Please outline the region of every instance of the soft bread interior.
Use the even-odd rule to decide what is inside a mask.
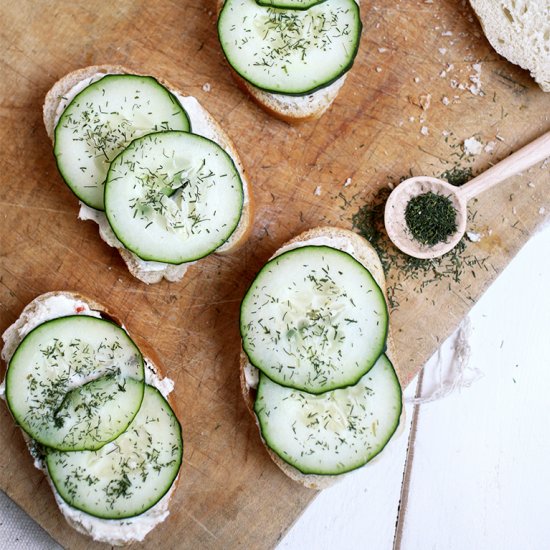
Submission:
[[[497,52],[513,63],[527,69],[543,91],[550,92],[550,5],[547,0],[469,0],[490,43]]]

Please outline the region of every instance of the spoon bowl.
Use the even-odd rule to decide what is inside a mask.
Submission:
[[[461,187],[457,187],[437,178],[423,176],[413,177],[404,181],[394,189],[387,200],[384,216],[384,221],[389,238],[398,248],[408,255],[422,259],[436,258],[450,251],[460,241],[466,230],[467,218],[467,204],[470,199],[499,183],[530,168],[534,165],[550,156],[550,132],[546,132],[536,140],[517,151]],[[412,198],[430,192],[449,198],[456,212],[456,231],[445,240],[432,246],[423,244],[414,238],[406,222],[405,213],[408,204]]]
[[[466,231],[467,215],[467,202],[459,192],[459,188],[439,179],[431,177],[420,176],[410,178],[400,183],[390,195],[386,203],[384,216],[387,234],[392,242],[401,250],[411,256],[422,259],[434,258],[444,254],[456,246]],[[432,246],[420,242],[414,238],[407,225],[405,214],[407,206],[412,198],[430,192],[449,198],[456,212],[456,231],[445,240]]]

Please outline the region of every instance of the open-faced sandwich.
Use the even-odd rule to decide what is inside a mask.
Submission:
[[[359,6],[359,0],[219,0],[218,34],[222,49],[239,83],[259,105],[272,114],[288,122],[297,122],[319,118],[330,106],[338,94],[355,59],[359,46],[362,28]]]
[[[221,253],[232,251],[244,242],[252,221],[251,192],[242,164],[230,139],[197,100],[180,92],[177,88],[161,79],[135,73],[121,66],[102,65],[89,67],[70,73],[57,82],[47,94],[44,106],[44,121],[49,137],[53,140],[55,157],[61,176],[80,201],[80,219],[95,221],[99,226],[100,235],[109,245],[117,248],[132,274],[145,283],[180,280],[190,264],[214,252]]]
[[[2,358],[8,366],[0,391],[15,421],[20,427],[36,467],[45,473],[61,512],[72,527],[96,540],[113,545],[122,545],[141,540],[169,515],[168,507],[178,479],[183,455],[182,431],[170,397],[174,384],[170,379],[162,376],[158,362],[143,354],[124,327],[100,305],[74,292],[52,292],[37,297],[23,311],[19,318],[5,331]]]
[[[240,323],[243,351],[241,358],[241,386],[245,400],[258,425],[262,440],[275,463],[291,478],[310,488],[325,488],[345,473],[365,465],[380,453],[399,426],[402,413],[402,391],[393,365],[394,353],[389,331],[389,318],[385,295],[385,278],[379,258],[369,243],[355,233],[341,229],[322,227],[305,232],[284,245],[259,272],[242,301]]]

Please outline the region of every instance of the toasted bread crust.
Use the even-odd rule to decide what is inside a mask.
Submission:
[[[289,247],[298,243],[309,241],[316,238],[326,238],[335,239],[334,247],[338,248],[337,242],[345,241],[353,247],[354,252],[353,256],[368,269],[382,290],[386,295],[386,288],[384,271],[377,253],[370,243],[354,232],[340,228],[326,227],[318,227],[304,232],[293,238],[276,251],[272,258],[277,256]],[[326,475],[304,474],[283,460],[267,446],[265,441],[262,437],[259,422],[254,410],[254,406],[256,395],[256,389],[249,386],[246,379],[245,370],[250,365],[247,355],[241,350],[240,361],[240,383],[242,395],[248,410],[254,419],[258,428],[262,442],[270,457],[275,463],[287,476],[308,488],[320,490],[331,486],[348,474],[332,475]],[[395,368],[396,362],[395,344],[389,327],[388,332],[386,354]],[[405,412],[403,407],[398,429],[394,437],[403,429]],[[372,463],[377,460],[378,456],[369,462]]]
[[[24,308],[19,317],[12,326],[23,324],[37,313],[40,304],[52,297],[59,296],[64,296],[68,298],[86,303],[92,310],[99,312],[102,316],[107,318],[120,326],[125,326],[120,318],[103,305],[91,298],[76,291],[53,291],[38,296],[34,299]],[[161,379],[165,377],[157,354],[147,342],[129,332],[130,336],[141,352],[144,358],[154,367],[155,373]],[[172,391],[166,398],[176,417],[180,418],[177,402]],[[80,526],[76,524],[64,513],[63,509],[59,508],[69,525],[80,532],[86,534]],[[172,486],[172,491],[175,491],[179,483],[179,474]],[[15,349],[7,349],[7,354],[10,358]],[[55,493],[55,488],[53,483],[49,482],[52,489]],[[3,348],[2,353],[2,358],[5,359],[6,355]],[[136,541],[128,541],[129,545]]]
[[[306,96],[286,96],[272,93],[259,89],[245,80],[227,63],[238,86],[258,105],[271,115],[290,124],[299,124],[318,119],[328,110],[336,98],[347,77],[348,71],[329,86]],[[217,0],[217,11],[218,17],[223,7],[225,0]]]
[[[48,135],[53,142],[55,129],[56,113],[62,99],[75,85],[97,74],[132,74],[142,76],[152,76],[170,91],[184,97],[190,97],[165,79],[155,74],[136,71],[120,65],[112,65],[106,64],[86,67],[70,72],[55,83],[46,95],[43,110],[43,120]],[[218,254],[231,253],[242,246],[247,239],[252,227],[254,213],[251,187],[243,164],[232,141],[206,109],[199,105],[201,114],[208,125],[216,136],[215,140],[233,159],[241,177],[245,199],[239,223],[236,229],[227,241],[214,252]],[[150,271],[143,269],[138,258],[121,244],[117,248],[132,275],[147,284],[160,282],[164,278],[172,282],[181,280],[190,264],[182,264],[178,266],[167,265],[164,270]]]

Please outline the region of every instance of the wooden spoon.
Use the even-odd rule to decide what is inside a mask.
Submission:
[[[386,230],[392,242],[402,251],[411,256],[422,259],[439,257],[454,248],[465,233],[467,220],[467,204],[470,199],[499,183],[529,168],[550,156],[550,132],[548,132],[511,155],[461,187],[457,187],[437,178],[421,176],[409,178],[398,185],[389,196],[386,204],[384,217]],[[457,213],[456,220],[457,230],[445,241],[432,246],[424,245],[415,239],[408,228],[405,218],[405,209],[411,198],[428,192],[432,192],[448,197],[451,201]]]

